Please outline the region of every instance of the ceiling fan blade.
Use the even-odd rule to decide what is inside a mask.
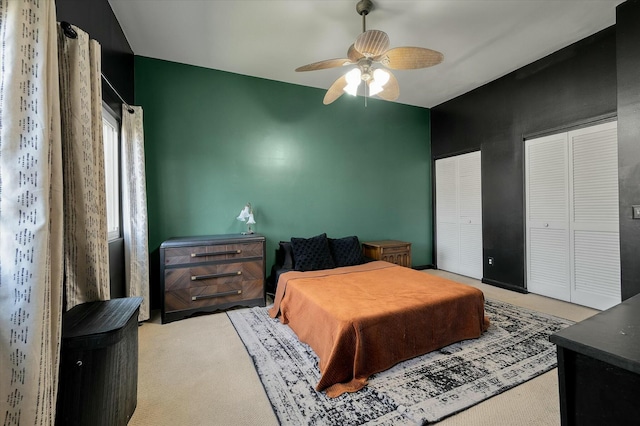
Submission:
[[[393,74],[388,71],[387,72],[389,75],[389,79],[385,85],[383,86],[383,90],[376,95],[381,98],[390,101],[396,100],[399,96],[399,85],[397,80]]]
[[[417,47],[397,47],[389,50],[373,59],[389,68],[398,70],[415,69],[430,67],[438,64],[442,62],[444,58],[443,54],[437,51],[425,48]]]
[[[299,67],[295,69],[296,72],[311,71],[340,67],[346,65],[350,65],[353,63],[348,59],[339,58],[337,59],[333,59],[325,60],[313,63]]]
[[[364,57],[362,54],[355,49],[354,44],[352,44],[349,48],[347,54],[347,55],[349,59],[352,63],[357,63],[360,59]]]
[[[368,30],[359,35],[354,44],[354,48],[363,55],[367,57],[374,57],[382,54],[389,48],[389,37],[385,32],[377,30]]]
[[[336,80],[330,87],[327,92],[324,98],[323,103],[327,105],[333,102],[340,97],[344,93],[344,89],[347,85],[346,75],[343,75]]]

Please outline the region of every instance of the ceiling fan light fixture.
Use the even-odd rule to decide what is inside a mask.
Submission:
[[[389,81],[390,77],[389,73],[387,71],[378,68],[373,71],[373,78],[369,85],[369,95],[372,96],[376,95],[384,90],[384,85]]]
[[[343,88],[344,92],[350,95],[355,96],[357,95],[358,85],[350,84],[348,84],[344,89]]]
[[[359,85],[361,78],[362,74],[360,69],[358,68],[354,68],[345,75],[346,80],[349,85],[356,84],[354,85]]]
[[[345,92],[353,96],[357,96],[357,90],[361,81],[362,74],[360,68],[354,68],[345,75],[345,77],[347,84],[344,88]]]
[[[379,84],[374,81],[369,85],[369,95],[372,96],[376,95],[382,91],[383,89],[382,85]]]
[[[382,87],[383,86],[389,81],[390,76],[388,72],[382,69],[378,68],[379,69],[375,69],[373,73],[374,81]]]
[[[443,54],[430,49],[410,46],[391,48],[388,35],[383,30],[366,30],[366,17],[374,8],[372,0],[359,0],[355,9],[362,18],[362,32],[356,39],[355,43],[350,46],[347,52],[347,58],[332,59],[316,62],[296,68],[295,71],[311,71],[355,65],[354,69],[336,79],[326,92],[323,103],[328,106],[346,92],[356,97],[361,82],[365,81],[365,106],[367,93],[371,96],[376,95],[387,101],[396,101],[399,96],[399,86],[395,76],[384,68],[402,70],[425,68],[436,65],[443,61]]]

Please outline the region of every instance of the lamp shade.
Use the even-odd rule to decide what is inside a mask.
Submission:
[[[251,225],[256,224],[254,216],[253,209],[251,203],[247,203],[241,211],[237,218],[239,221],[246,222],[247,226],[247,231],[241,234],[253,234],[254,232]]]
[[[245,205],[244,207],[237,218],[237,220],[243,221],[243,222],[247,220],[250,216],[250,212],[249,205]]]

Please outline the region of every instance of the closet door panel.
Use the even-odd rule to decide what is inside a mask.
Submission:
[[[481,191],[481,151],[458,156],[459,191],[458,196],[460,232],[460,250],[459,273],[463,275],[479,279],[483,277],[482,246],[482,214]]]
[[[602,310],[607,309],[621,302],[619,238],[619,233],[594,231],[574,231],[574,281],[571,296],[572,302]]]
[[[459,265],[458,269],[460,274],[481,280],[483,275],[482,248],[482,225],[479,223],[472,223],[470,224],[460,224],[460,236]]]
[[[437,222],[448,223],[458,223],[458,184],[457,180],[458,170],[457,163],[453,157],[436,161],[436,218]]]
[[[469,218],[478,221],[481,219],[482,212],[481,193],[481,155],[479,151],[468,154],[458,156],[459,195],[459,215],[463,220]]]
[[[573,263],[572,301],[600,309],[607,309],[621,301],[618,211],[618,171],[617,130],[616,123],[612,122],[570,132],[568,136],[571,154],[570,170],[571,174],[571,236]]]
[[[571,275],[569,248],[570,250],[568,220],[569,209],[568,200],[568,166],[567,134],[549,136],[526,141],[526,202],[527,256],[527,287],[529,291],[563,300],[570,300],[570,290]]]
[[[570,301],[570,258],[568,252],[568,232],[564,229],[531,228],[529,235],[529,245],[528,256],[529,260],[528,291],[566,301]]]
[[[605,229],[618,232],[618,168],[617,135],[615,123],[597,126],[597,130],[590,128],[577,130],[569,133],[569,139],[571,143],[572,163],[573,221],[577,224],[581,224],[593,227],[608,225]]]
[[[459,241],[458,200],[457,161],[453,158],[436,160],[436,260],[438,268],[452,272],[456,272],[459,261]]]
[[[459,234],[458,225],[455,223],[438,223],[437,230],[437,267],[440,269],[452,272],[457,273],[459,261]]]
[[[533,140],[527,141],[526,161],[528,209],[528,220],[530,225],[536,227],[546,227],[553,226],[565,229],[568,218],[568,180],[566,135],[554,135]]]
[[[436,175],[436,260],[438,268],[444,270],[480,279],[482,278],[482,220],[481,189],[481,156],[480,151],[439,160],[435,163]]]

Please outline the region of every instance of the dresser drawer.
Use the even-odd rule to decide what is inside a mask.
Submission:
[[[227,284],[217,284],[201,287],[195,287],[190,289],[191,303],[191,308],[196,308],[237,301],[249,300],[263,297],[263,285],[262,281],[254,280]]]
[[[253,300],[262,298],[264,293],[263,284],[263,280],[246,280],[234,282],[219,282],[204,286],[197,286],[165,292],[165,312],[169,313],[179,311],[202,308],[213,308],[217,305],[226,304],[236,302],[240,303],[245,300]]]
[[[164,253],[164,266],[209,262],[221,260],[239,259],[255,257],[262,257],[263,253],[263,243],[259,242],[252,242],[248,243],[241,243],[212,245],[194,246],[167,248]]]
[[[380,247],[380,253],[383,255],[388,255],[402,253],[408,253],[410,249],[410,244],[406,244],[404,245],[400,245],[385,247]]]
[[[164,275],[165,291],[171,291],[181,289],[211,285],[214,283],[237,283],[246,280],[263,280],[264,262],[261,258],[260,260],[221,264],[212,264],[188,267],[174,268],[165,269]]]

